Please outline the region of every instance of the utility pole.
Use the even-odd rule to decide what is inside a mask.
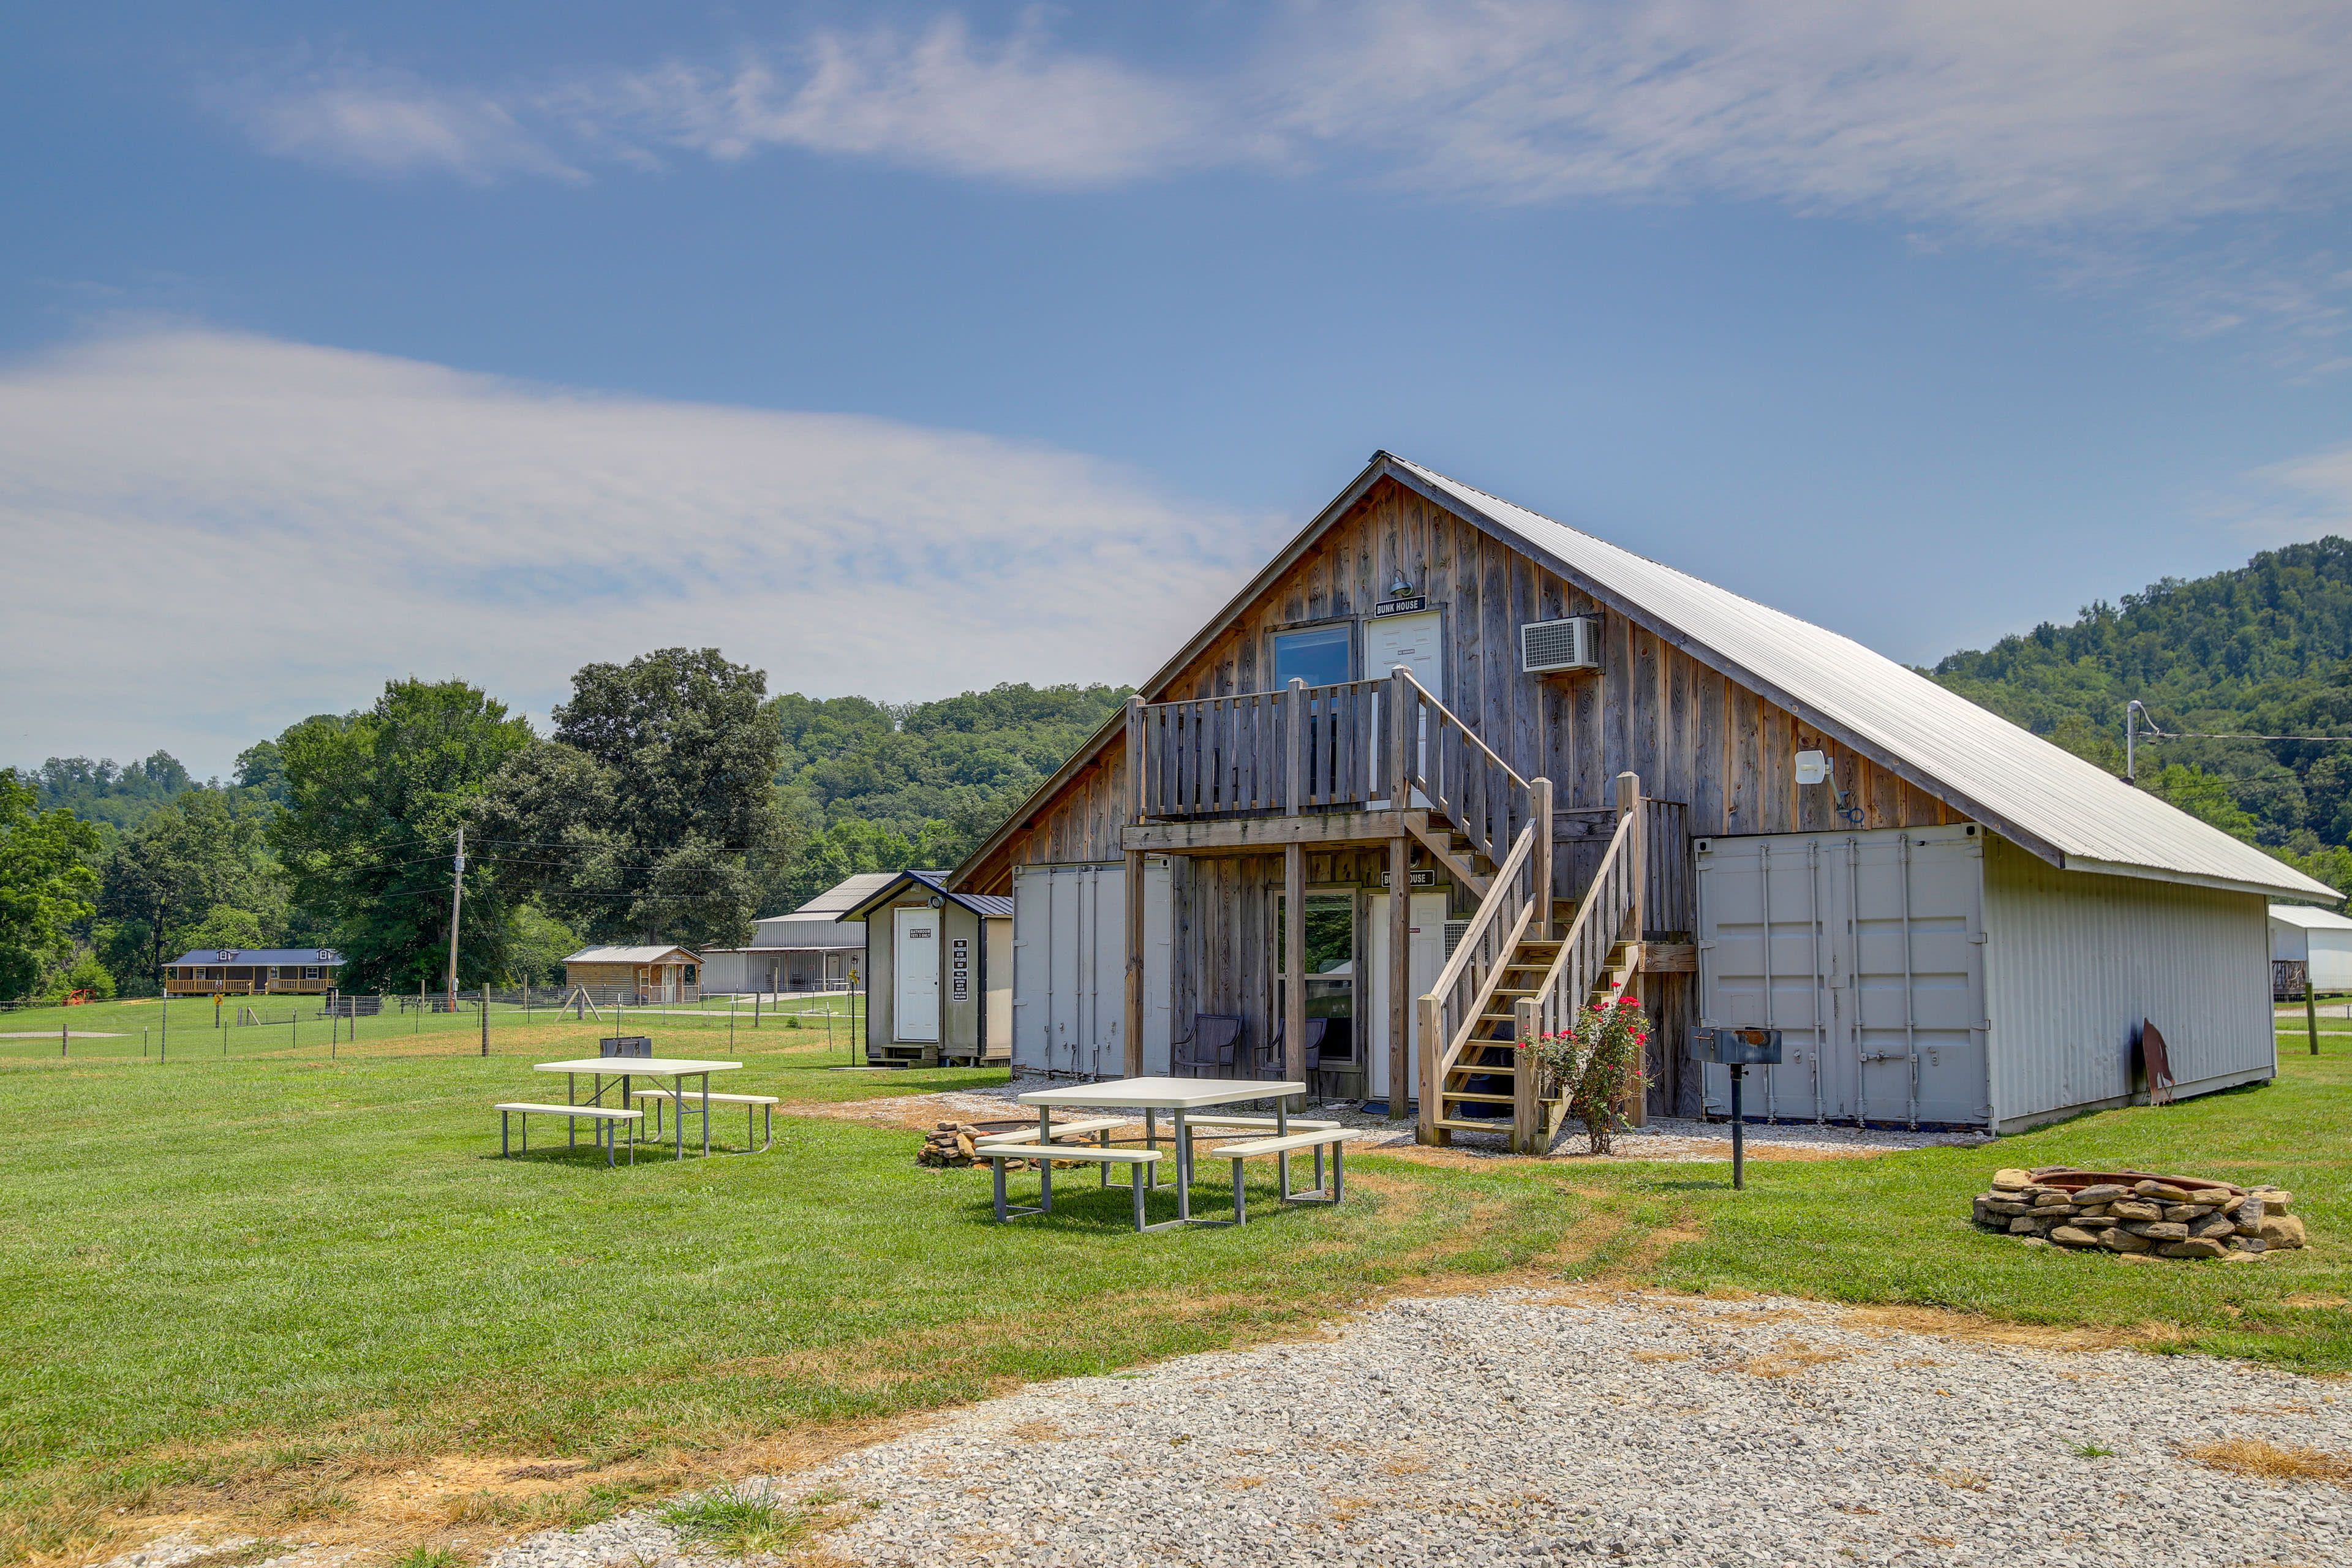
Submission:
[[[2125,777],[2126,782],[2136,783],[2136,732],[2137,721],[2147,716],[2143,703],[2137,700],[2130,700],[2126,707],[2126,768]],[[2157,728],[2150,719],[2150,726],[2153,732]]]
[[[457,997],[459,915],[462,898],[462,880],[466,861],[464,847],[465,830],[462,825],[458,826],[453,873],[453,897],[449,932],[449,950],[446,984],[449,1011],[454,1015],[457,1011]]]

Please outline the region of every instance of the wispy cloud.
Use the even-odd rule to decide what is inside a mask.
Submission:
[[[2352,537],[2352,444],[2305,455],[2261,468],[2249,476],[2242,492],[2221,500],[2212,509],[2214,515],[2263,547],[2333,534]]]
[[[668,645],[716,646],[769,669],[773,688],[911,698],[1014,679],[1139,679],[1264,554],[1272,524],[1189,509],[1082,455],[882,420],[587,395],[409,362],[247,336],[182,331],[90,344],[0,372],[0,538],[26,577],[60,591],[22,595],[0,630],[0,658],[11,671],[0,731],[25,761],[61,749],[172,747],[206,768],[299,715],[365,703],[388,676],[462,674],[542,714],[578,664]],[[116,693],[95,713],[80,693]]]
[[[989,41],[950,14],[920,29],[826,30],[764,54],[472,90],[392,79],[307,78],[259,97],[246,117],[271,149],[387,172],[562,172],[593,156],[687,150],[727,160],[786,145],[1047,186],[1090,186],[1211,165],[1345,165],[1351,173],[1469,199],[1518,203],[1720,194],[2002,233],[2102,223],[2147,226],[2277,210],[2342,195],[2352,135],[2352,11],[2331,0],[2224,6],[2190,0],[1650,0],[1564,5],[1554,0],[1302,0],[1275,13],[1222,73],[1187,78],[1060,43],[1034,20]]]

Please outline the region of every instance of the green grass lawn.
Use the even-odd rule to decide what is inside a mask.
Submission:
[[[153,1004],[70,1009],[73,1027],[121,1031],[115,1041],[0,1041],[0,1066],[18,1133],[0,1154],[0,1286],[12,1308],[0,1371],[0,1556],[79,1550],[208,1498],[216,1517],[333,1517],[348,1478],[436,1454],[584,1458],[601,1468],[530,1518],[581,1519],[651,1484],[709,1479],[777,1436],[972,1398],[1021,1380],[1106,1370],[1284,1331],[1408,1281],[1593,1276],[1932,1307],[2063,1326],[2160,1325],[2150,1345],[2257,1356],[2311,1371],[2352,1372],[2352,1272],[2346,1260],[2348,1051],[2312,1058],[2283,1030],[2281,1082],[2163,1109],[2105,1112],[1974,1151],[1931,1150],[1872,1160],[1754,1163],[1742,1194],[1713,1165],[1355,1161],[1345,1208],[1282,1210],[1255,1190],[1248,1228],[1132,1236],[1124,1196],[1068,1173],[1054,1216],[992,1225],[984,1173],[918,1169],[910,1132],[785,1111],[769,1155],[677,1162],[650,1147],[615,1172],[542,1122],[530,1160],[499,1160],[493,1100],[552,1093],[530,1062],[593,1052],[600,1026],[493,1016],[492,1057],[479,1058],[478,1017],[370,1019],[330,1055],[325,1026],[212,1031],[208,1008],[174,1006],[171,1060],[138,1055]],[[2028,1248],[1969,1226],[1966,1202],[1998,1164],[2126,1164],[2290,1185],[2319,1246],[2254,1266],[2150,1266]],[[845,1072],[846,1034],[738,1026],[727,1088],[804,1104],[974,1085],[993,1071]],[[665,1053],[719,1055],[728,1038],[715,1017],[631,1018]],[[51,1010],[7,1016],[9,1029],[57,1022]],[[717,1133],[740,1143],[740,1121],[714,1118]]]
[[[550,1097],[561,1085],[529,1064],[593,1050],[596,1026],[494,1023],[492,1058],[469,1055],[464,1030],[403,1037],[386,1019],[328,1058],[325,1039],[263,1055],[247,1030],[171,1057],[19,1057],[0,1065],[20,1135],[0,1155],[0,1289],[13,1308],[0,1354],[0,1525],[16,1552],[62,1550],[215,1483],[266,1501],[272,1478],[458,1451],[684,1465],[793,1427],[890,1414],[977,1396],[1009,1381],[1095,1372],[1275,1331],[1415,1275],[1508,1270],[1551,1248],[1591,1208],[1555,1172],[1518,1164],[1470,1174],[1399,1165],[1362,1172],[1344,1209],[1278,1211],[1268,1185],[1247,1228],[1133,1236],[1125,1195],[1068,1173],[1054,1216],[996,1226],[983,1173],[916,1168],[914,1134],[816,1117],[781,1117],[772,1153],[677,1162],[648,1146],[618,1171],[542,1121],[530,1159],[499,1160],[495,1100]],[[1002,1071],[839,1072],[820,1035],[739,1031],[729,1089],[809,1102],[1001,1081]],[[657,1051],[708,1056],[725,1036],[687,1024],[651,1027]],[[741,1121],[714,1118],[719,1135],[740,1144]]]

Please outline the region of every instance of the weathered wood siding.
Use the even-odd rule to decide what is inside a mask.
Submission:
[[[1692,836],[1832,829],[1831,790],[1795,786],[1792,757],[1798,750],[1824,750],[1861,827],[1930,826],[1961,819],[1942,803],[1810,730],[1790,714],[1617,615],[1603,616],[1603,669],[1599,675],[1540,678],[1519,671],[1517,629],[1526,621],[1601,612],[1598,605],[1519,552],[1392,480],[1383,479],[1161,689],[1145,694],[1153,700],[1204,698],[1269,688],[1273,633],[1304,623],[1367,616],[1399,567],[1445,618],[1445,703],[1524,776],[1549,776],[1562,811],[1605,811],[1617,773],[1637,772],[1646,795],[1688,804]],[[973,891],[1009,891],[1012,865],[1117,859],[1127,797],[1123,734],[1115,731],[1094,763],[1028,815],[1027,825],[967,884]]]

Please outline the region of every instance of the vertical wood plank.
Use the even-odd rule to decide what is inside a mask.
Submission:
[[[1388,1111],[1391,1121],[1402,1118],[1407,1099],[1412,1020],[1410,958],[1411,880],[1409,839],[1399,837],[1390,840],[1387,859],[1390,889],[1389,918],[1384,934],[1387,946],[1387,1050]]]

